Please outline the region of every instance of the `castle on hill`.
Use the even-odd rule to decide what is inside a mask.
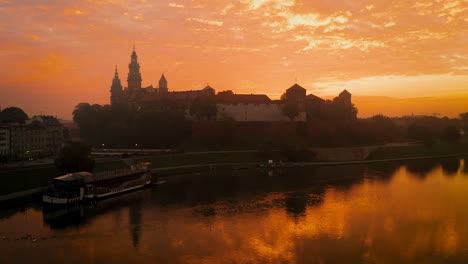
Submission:
[[[209,86],[200,90],[178,91],[169,91],[167,80],[163,73],[159,81],[159,87],[156,88],[151,85],[143,88],[138,57],[134,48],[128,66],[129,70],[127,80],[127,87],[123,88],[116,67],[110,91],[111,93],[110,101],[112,105],[121,104],[130,105],[139,108],[154,107],[166,110],[181,110],[185,112],[188,119],[195,119],[190,113],[189,109],[197,98],[212,97],[216,100],[217,115],[214,119],[219,120],[229,116],[236,121],[253,122],[263,122],[286,121],[291,120],[284,113],[284,106],[290,102],[294,102],[298,107],[298,113],[293,121],[304,121],[321,119],[330,113],[327,112],[331,105],[339,105],[341,110],[347,113],[353,113],[353,105],[351,101],[351,94],[346,90],[342,91],[339,96],[331,100],[325,100],[312,94],[307,95],[306,89],[299,85],[295,84],[286,90],[281,100],[271,100],[266,94],[234,94],[232,91],[216,93],[215,89]]]

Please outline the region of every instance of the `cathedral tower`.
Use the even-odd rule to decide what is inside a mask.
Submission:
[[[117,104],[122,102],[122,87],[120,79],[118,75],[117,67],[116,65],[115,71],[114,78],[112,82],[111,91],[111,105]]]
[[[127,82],[128,82],[128,91],[131,92],[135,90],[141,89],[141,83],[142,81],[140,71],[140,66],[137,60],[137,55],[134,47],[131,57],[131,61],[129,65],[129,70]]]
[[[159,81],[159,92],[168,92],[167,81],[163,73]]]

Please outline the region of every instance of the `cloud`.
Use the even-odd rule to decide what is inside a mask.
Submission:
[[[223,24],[223,22],[221,21],[209,20],[207,19],[197,18],[190,17],[185,20],[189,21],[193,21],[205,24],[213,25],[218,26],[222,26]]]
[[[184,8],[184,5],[175,3],[173,3],[172,2],[168,4],[169,7],[180,8]]]
[[[72,15],[83,16],[88,14],[88,12],[83,10],[77,9],[68,8],[64,10],[64,14],[67,15]]]
[[[33,34],[29,34],[28,37],[29,38],[35,40],[41,40],[41,37]]]
[[[424,90],[432,76],[437,76],[447,84],[439,83],[447,93],[459,92],[460,83],[466,82],[468,60],[467,39],[468,31],[467,4],[462,0],[416,1],[411,3],[401,0],[378,1],[374,0],[353,1],[349,0],[167,0],[156,1],[134,0],[78,0],[74,1],[46,0],[37,1],[25,0],[12,1],[0,0],[0,26],[3,36],[0,48],[1,61],[14,61],[18,67],[8,67],[0,72],[0,85],[6,82],[36,79],[43,81],[69,83],[69,69],[77,67],[82,78],[70,85],[70,89],[77,90],[87,87],[86,93],[96,94],[96,98],[108,98],[108,81],[106,75],[117,62],[121,67],[128,63],[128,52],[135,42],[140,57],[144,79],[149,85],[161,71],[172,72],[171,89],[180,90],[193,87],[193,83],[204,83],[208,80],[218,83],[221,89],[241,89],[249,79],[251,89],[280,95],[299,75],[301,82],[320,87],[324,84],[359,83],[351,88],[355,91],[374,91],[378,94],[395,93],[410,95]],[[391,90],[385,89],[389,76],[406,76]],[[50,84],[43,92],[58,88]],[[33,67],[46,69],[52,73],[41,72]],[[57,63],[59,70],[46,62]],[[440,93],[431,87],[430,94]],[[418,77],[414,83],[409,77]],[[318,92],[328,91],[326,87]]]

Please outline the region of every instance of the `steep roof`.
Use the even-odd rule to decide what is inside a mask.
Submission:
[[[307,99],[312,100],[318,100],[323,101],[325,100],[321,98],[312,94],[308,94],[310,95],[307,95]]]
[[[294,85],[287,89],[287,91],[292,90],[307,90],[301,86],[297,84],[294,84]]]
[[[272,102],[270,98],[267,95],[263,94],[221,94],[217,95],[217,101],[221,103],[253,103],[257,104],[262,103],[268,103]]]
[[[351,95],[350,91],[349,93],[346,89],[342,91],[339,95],[346,94]]]

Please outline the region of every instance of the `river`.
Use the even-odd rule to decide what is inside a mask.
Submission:
[[[271,171],[243,170],[166,177],[166,183],[98,202],[94,204],[53,211],[44,211],[40,203],[30,203],[16,208],[0,210],[0,263],[468,263],[468,162],[463,159],[445,159],[393,163],[295,168]]]

